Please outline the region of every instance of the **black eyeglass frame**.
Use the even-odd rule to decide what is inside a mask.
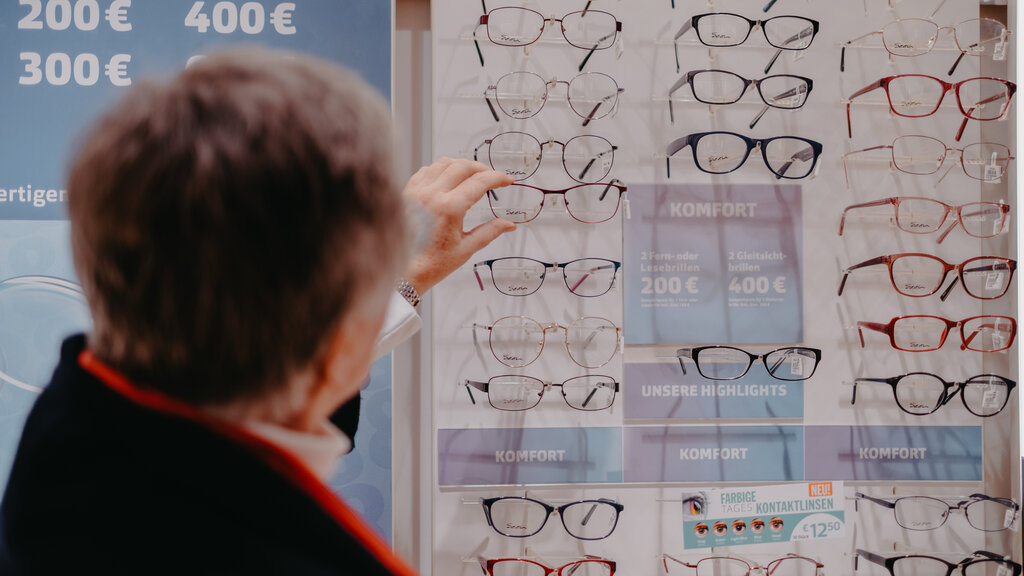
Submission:
[[[521,183],[517,183],[512,185],[533,189],[541,192],[543,196],[540,204],[540,208],[535,216],[525,220],[515,220],[516,223],[527,223],[537,218],[543,209],[544,201],[548,195],[561,195],[563,204],[571,217],[575,220],[582,223],[601,223],[612,219],[618,212],[622,196],[629,190],[619,179],[613,179],[607,183],[580,184],[559,190],[546,189]],[[618,193],[615,209],[608,217],[600,220],[584,220],[574,214],[565,198],[566,193],[578,188],[589,186],[601,186],[605,187],[597,201],[603,201],[607,194],[614,188]],[[489,207],[496,218],[507,218],[508,215],[499,215],[495,208],[494,204],[501,189],[489,190],[487,195]]]
[[[806,104],[806,100],[813,88],[813,80],[806,77],[789,74],[779,74],[771,75],[758,79],[748,79],[733,72],[719,69],[702,69],[688,71],[685,75],[678,79],[668,92],[668,103],[670,115],[670,122],[674,124],[674,112],[672,96],[676,91],[685,85],[689,85],[694,99],[702,103],[712,105],[727,105],[735,103],[742,99],[751,85],[755,85],[758,94],[766,107],[761,110],[749,124],[748,128],[753,128],[764,114],[768,107],[786,110],[795,110],[801,108]],[[694,87],[693,78],[702,73],[719,73],[734,76],[744,83],[744,88],[732,102],[714,102],[703,100],[698,96]],[[769,103],[761,89],[761,83],[766,80],[782,77],[797,79],[803,81],[806,88],[804,100],[797,106],[789,107],[776,105]],[[781,94],[777,97],[783,97],[789,94]]]
[[[511,296],[527,296],[535,293],[543,286],[548,269],[563,270],[563,279],[568,290],[575,295],[581,297],[598,297],[608,293],[614,285],[617,278],[617,273],[621,266],[621,262],[603,258],[580,258],[561,263],[557,262],[549,263],[526,257],[503,257],[474,263],[473,268],[480,290],[484,291],[484,286],[477,270],[481,266],[486,266],[491,270],[492,284],[500,293]],[[503,260],[526,260],[534,262],[543,266],[540,278],[540,282],[535,290],[519,294],[510,294],[501,290],[494,280],[493,263]],[[585,295],[578,294],[570,284],[564,268],[568,265],[586,260],[593,260],[605,262],[598,269],[605,269],[610,266],[614,267],[609,287],[599,294]]]
[[[588,499],[571,502],[557,507],[533,498],[512,496],[502,496],[504,497],[482,498],[481,502],[488,525],[498,533],[504,536],[514,538],[524,538],[533,536],[541,532],[551,515],[557,511],[562,522],[563,527],[569,535],[580,540],[591,541],[604,539],[611,535],[617,526],[619,516],[624,509],[624,505],[615,501],[603,498],[595,499]],[[514,535],[501,532],[492,521],[491,507],[494,503],[503,500],[516,500],[532,502],[541,506],[546,510],[547,514],[538,529],[530,534]],[[610,505],[615,511],[615,521],[606,536],[591,538],[583,538],[570,531],[564,520],[564,511],[575,505],[589,504],[587,503]]]
[[[678,53],[678,39],[691,29],[697,33],[698,39],[703,45],[713,48],[731,47],[740,45],[746,42],[755,27],[760,27],[767,43],[777,49],[776,53],[764,68],[764,73],[768,73],[781,54],[783,50],[792,51],[801,51],[809,48],[820,29],[820,25],[818,21],[801,16],[791,15],[782,15],[762,20],[753,20],[735,13],[721,12],[699,14],[693,16],[682,24],[674,36],[673,43],[677,73],[681,71]],[[746,21],[749,25],[748,31],[741,40],[733,44],[719,45],[707,44],[701,36],[698,27],[700,20],[708,17],[722,15],[734,16]],[[812,25],[811,39],[804,48],[793,48],[775,45],[771,41],[764,30],[764,24],[779,18],[792,18],[806,21]]]
[[[717,175],[731,173],[744,165],[754,148],[759,148],[766,167],[779,179],[800,179],[805,178],[813,174],[823,150],[823,144],[806,138],[795,136],[782,136],[759,139],[753,139],[738,133],[726,131],[712,131],[690,134],[672,141],[666,148],[666,175],[670,179],[670,158],[687,146],[691,147],[694,163],[698,169],[705,173]],[[714,171],[708,170],[701,166],[697,153],[697,145],[701,139],[708,135],[725,134],[735,136],[743,140],[746,144],[747,148],[742,160],[733,169],[725,171]],[[782,168],[780,173],[769,164],[766,148],[773,141],[782,139],[797,140],[809,145],[811,158],[806,158],[806,152],[802,151],[793,156]],[[799,176],[786,176],[785,172],[794,160],[807,160],[811,159],[811,165],[806,174]]]
[[[543,157],[544,147],[556,144],[562,147],[561,159],[563,168],[568,176],[579,183],[588,183],[588,173],[596,160],[606,154],[610,154],[610,158],[607,171],[592,180],[597,182],[607,176],[614,164],[615,151],[619,148],[605,138],[591,134],[580,134],[564,142],[553,139],[549,139],[543,142],[531,134],[520,131],[506,131],[486,140],[474,149],[473,156],[474,161],[479,161],[479,150],[484,146],[488,146],[487,161],[494,170],[494,163],[491,157],[491,151],[490,147],[493,141],[499,137],[508,134],[518,134],[530,137],[537,143],[540,152],[537,158],[536,164],[531,172],[522,174],[508,174],[514,177],[517,183],[532,177],[540,167]],[[594,138],[604,141],[608,146],[608,150],[600,153],[595,157],[591,158],[580,174],[576,176],[571,172],[566,164],[565,151],[567,146],[574,140],[584,138]]]
[[[918,371],[887,378],[874,378],[868,377],[856,378],[853,383],[853,389],[851,397],[851,404],[856,404],[857,383],[871,382],[888,384],[892,388],[894,399],[897,405],[903,412],[916,416],[924,416],[934,413],[947,404],[954,398],[959,395],[966,410],[978,417],[986,418],[999,414],[1007,405],[1012,391],[1018,385],[1015,381],[993,374],[983,374],[977,375],[960,382],[955,381],[951,382],[931,373]],[[930,412],[925,413],[908,411],[900,402],[897,387],[901,380],[913,376],[930,376],[943,383],[944,389],[935,406]],[[978,378],[994,378],[1003,382],[1007,388],[1007,393],[1002,406],[996,411],[990,414],[980,414],[974,411],[967,403],[965,393],[967,384]]]
[[[945,575],[932,575],[936,576],[952,576],[954,571],[958,569],[961,575],[966,575],[965,568],[970,565],[983,562],[996,562],[1010,567],[1012,571],[1012,576],[1021,576],[1021,564],[1012,561],[1002,555],[987,551],[976,551],[969,557],[963,559],[959,562],[954,564],[937,557],[925,554],[907,554],[896,556],[886,557],[858,548],[856,552],[854,570],[856,571],[859,557],[879,565],[885,567],[891,576],[897,576],[894,570],[895,563],[900,560],[910,558],[925,558],[937,561],[947,566],[947,571]]]
[[[689,359],[694,362],[699,374],[705,378],[713,380],[737,380],[746,375],[751,367],[757,360],[761,360],[770,376],[781,381],[803,381],[811,378],[821,360],[822,350],[814,348],[798,346],[781,347],[762,354],[753,354],[745,350],[731,346],[717,345],[686,348],[681,348],[676,351],[676,355],[683,373],[688,374],[683,359]],[[734,350],[746,354],[749,360],[746,369],[737,376],[728,378],[716,377],[707,375],[702,371],[697,357],[705,350],[720,350],[723,349]],[[777,376],[775,372],[779,365],[778,361],[774,366],[768,366],[767,357],[775,353],[789,350],[794,350],[811,352],[814,356],[815,364],[809,375],[801,378],[784,378]]]

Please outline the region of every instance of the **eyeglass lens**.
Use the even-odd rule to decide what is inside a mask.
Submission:
[[[621,194],[620,188],[611,184],[586,184],[573,187],[561,192],[566,210],[572,218],[584,223],[597,223],[606,221],[612,218],[618,210]],[[545,197],[552,192],[529,186],[515,184],[488,192],[488,200],[495,217],[504,218],[517,223],[527,222],[537,217],[543,208]]]
[[[533,319],[521,316],[504,317],[495,322],[490,332],[490,347],[496,359],[509,367],[520,367],[528,365],[538,358],[546,340],[544,327]],[[566,329],[565,342],[570,358],[580,366],[590,368],[597,368],[609,362],[618,348],[618,330],[612,323],[602,318],[594,317],[583,317],[572,322]]]
[[[489,503],[490,517],[493,528],[502,535],[513,537],[526,537],[539,533],[549,517],[548,509],[540,502],[532,499],[513,497],[506,497],[486,501],[485,506]],[[568,534],[576,538],[586,540],[594,540],[606,538],[613,532],[618,520],[619,511],[610,501],[596,500],[585,500],[568,504],[558,508],[563,526]]]

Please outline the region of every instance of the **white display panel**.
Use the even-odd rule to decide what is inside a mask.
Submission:
[[[891,170],[883,149],[848,160],[851,185],[847,186],[842,155],[916,133],[958,148],[977,142],[1003,143],[1016,155],[1008,121],[969,122],[959,143],[954,138],[963,118],[950,92],[935,115],[917,119],[891,115],[882,90],[857,97],[851,107],[853,138],[847,138],[846,97],[885,76],[924,73],[950,83],[985,75],[1015,81],[1016,29],[1007,36],[1006,60],[965,56],[951,77],[946,73],[959,53],[948,30],[940,32],[932,53],[912,58],[889,57],[881,46],[846,49],[844,72],[840,72],[841,44],[899,18],[928,18],[940,2],[871,0],[851,3],[780,0],[765,13],[761,3],[738,0],[617,2],[544,1],[489,3],[485,7],[524,6],[554,19],[585,8],[610,12],[623,24],[617,45],[594,53],[582,71],[609,74],[623,89],[616,114],[584,125],[565,100],[565,84],[554,85],[543,109],[530,119],[492,118],[483,91],[508,72],[527,71],[564,81],[576,76],[586,51],[568,45],[555,22],[530,49],[496,46],[477,28],[482,67],[472,38],[482,7],[470,0],[433,5],[434,69],[434,150],[437,155],[472,158],[475,147],[503,131],[522,131],[563,142],[579,134],[601,135],[617,147],[610,175],[631,188],[611,222],[583,225],[547,200],[539,217],[498,240],[434,290],[433,356],[434,456],[433,571],[440,574],[479,574],[478,558],[530,556],[553,568],[591,554],[616,561],[618,573],[664,573],[662,553],[690,562],[712,555],[740,555],[763,564],[791,553],[814,557],[829,573],[853,574],[857,548],[889,557],[912,550],[937,553],[954,562],[979,549],[1021,558],[1019,531],[980,532],[955,513],[940,529],[924,531],[901,530],[889,508],[852,501],[858,491],[880,498],[927,494],[959,501],[976,492],[1020,501],[1017,389],[1001,413],[982,419],[968,412],[958,397],[925,417],[902,412],[886,384],[858,384],[856,405],[850,404],[854,379],[890,377],[923,370],[953,382],[991,373],[1016,381],[1016,344],[1001,352],[962,351],[955,329],[937,352],[901,352],[891,348],[885,335],[866,329],[861,348],[857,322],[886,323],[898,315],[936,315],[956,321],[979,315],[1017,316],[1014,284],[1001,299],[978,301],[956,286],[944,303],[937,294],[919,299],[898,295],[884,272],[853,270],[840,297],[836,295],[844,268],[883,255],[924,252],[955,264],[980,255],[1015,258],[1015,161],[998,183],[969,179],[951,154],[935,175],[910,175]],[[487,331],[472,328],[513,314],[564,325],[581,316],[605,317],[631,335],[629,275],[638,275],[640,252],[623,247],[623,232],[644,227],[633,207],[650,202],[638,194],[696,194],[700,186],[726,200],[729,188],[768,195],[762,203],[798,209],[795,221],[754,219],[738,226],[722,213],[700,220],[680,208],[672,253],[699,252],[705,267],[664,274],[663,296],[682,296],[695,276],[701,294],[722,294],[720,313],[708,317],[710,304],[667,307],[656,312],[700,335],[699,318],[715,336],[628,346],[605,367],[586,369],[570,361],[558,329],[547,332],[547,344],[537,361],[524,368],[507,368],[490,354]],[[684,550],[684,494],[785,481],[844,481],[846,534],[840,539]],[[796,111],[768,110],[753,129],[747,127],[764,105],[752,86],[738,103],[713,107],[699,103],[685,87],[673,96],[674,123],[668,111],[668,89],[688,70],[717,68],[758,80],[775,51],[758,27],[743,46],[708,49],[689,30],[679,40],[680,73],[676,72],[672,38],[691,15],[718,11],[759,19],[795,14],[821,23],[809,49],[780,56],[768,74],[794,74],[814,80],[805,105]],[[802,401],[774,417],[723,393],[703,392],[716,381],[694,379],[691,361],[685,379],[674,356],[678,348],[727,343],[757,354],[788,345],[821,349],[821,361],[811,379],[786,385]],[[671,179],[665,169],[666,145],[684,135],[721,130],[757,139],[797,135],[823,144],[813,178],[777,180],[755,149],[742,167],[724,176],[701,173],[687,147],[671,160]],[[487,526],[479,498],[526,495],[554,505],[606,497],[625,505],[614,533],[604,540],[582,541],[568,536],[553,515],[539,535],[521,539],[501,536]],[[553,271],[536,294],[520,298],[499,294],[484,271],[481,292],[471,264],[510,255],[552,262],[599,256],[623,263],[611,292],[596,298],[574,297]],[[525,412],[498,412],[477,389],[473,406],[461,381],[483,381],[500,374],[522,374],[556,382],[585,374],[609,374],[621,384],[611,410],[589,413],[571,409],[552,387],[537,406]],[[940,233],[915,235],[896,228],[891,205],[857,210],[837,234],[844,207],[891,197],[926,197],[954,205],[980,201],[1010,204],[1009,222],[994,238],[974,238],[958,228],[937,244]],[[727,297],[771,295],[782,273],[787,290],[800,292],[800,306],[776,332],[756,326],[719,335],[718,329],[754,312]],[[727,230],[766,250],[774,241],[791,248],[800,265],[758,283],[761,270],[728,267],[727,241],[709,237]],[[1006,7],[947,1],[931,18],[942,27],[981,16],[1005,19]],[[522,183],[556,190],[576,184],[560,167],[558,146],[545,148],[540,170]],[[666,413],[628,403],[627,394],[653,382],[630,379],[631,374],[651,377],[666,390]],[[723,384],[775,385],[758,359],[746,376]],[[467,218],[467,228],[494,216],[484,201]],[[885,574],[885,568],[860,560],[857,573]],[[670,574],[692,575],[694,570],[669,562]],[[523,451],[510,463],[494,447]],[[539,450],[565,450],[564,455],[542,461]],[[782,198],[784,186],[799,186],[796,199]],[[708,405],[696,414],[675,404]],[[619,439],[614,451],[594,444]],[[720,264],[724,273],[712,276],[710,264]],[[621,457],[620,477],[611,462]]]

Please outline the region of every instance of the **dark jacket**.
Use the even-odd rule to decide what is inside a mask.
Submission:
[[[154,575],[158,574],[323,575],[350,574],[368,576],[411,573],[353,513],[304,470],[291,470],[287,459],[223,433],[186,414],[139,402],[94,376],[78,363],[86,339],[81,335],[65,341],[52,382],[38,400],[27,420],[0,510],[0,576],[24,576],[50,574]]]

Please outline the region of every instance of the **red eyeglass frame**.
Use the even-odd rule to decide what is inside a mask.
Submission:
[[[926,117],[934,114],[939,108],[946,94],[952,90],[956,96],[958,108],[965,118],[957,132],[955,140],[959,142],[969,119],[973,119],[981,121],[987,121],[999,119],[1005,115],[1016,89],[1016,84],[1005,79],[990,77],[978,77],[966,79],[955,83],[950,83],[929,75],[919,74],[902,74],[885,77],[857,91],[847,99],[846,110],[848,125],[848,137],[852,139],[851,104],[855,98],[879,88],[884,89],[891,111],[898,116],[912,118]],[[936,107],[926,114],[915,115],[902,114],[896,111],[893,105],[889,91],[889,85],[893,80],[912,77],[927,78],[940,84],[944,90],[936,103]],[[960,89],[963,84],[977,80],[990,80],[999,82],[1004,84],[1008,91],[1006,102],[999,114],[993,118],[973,118],[969,112],[964,109],[960,96]],[[982,101],[977,104],[985,104],[992,99]]]
[[[1015,339],[1017,328],[1016,320],[1012,317],[997,315],[982,315],[971,317],[955,322],[941,317],[929,315],[909,315],[895,317],[886,324],[862,321],[856,322],[862,348],[866,347],[864,342],[863,329],[868,329],[889,335],[891,345],[894,349],[911,352],[924,352],[938,350],[943,346],[951,328],[959,327],[961,338],[961,350],[971,350],[981,352],[995,352],[1005,350],[1011,347]],[[896,345],[894,326],[898,321],[910,318],[929,318],[940,320],[946,324],[938,344],[935,348],[919,349],[911,349],[901,348]],[[979,318],[988,318],[1008,321],[1011,327],[1010,334],[1006,347],[990,350],[981,350],[970,347],[970,343],[978,332],[973,333],[969,339],[963,332],[963,325]]]

